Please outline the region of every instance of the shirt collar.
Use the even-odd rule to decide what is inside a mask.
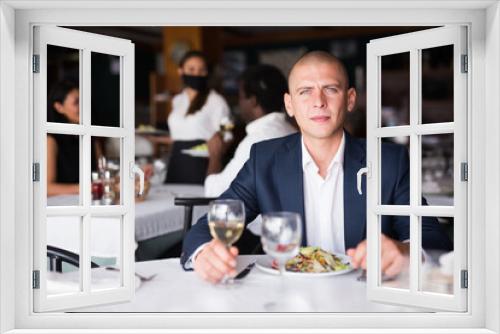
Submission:
[[[303,136],[301,136],[302,156],[302,167],[305,172],[309,168],[313,167],[316,172],[320,169],[318,167],[309,153],[304,143]],[[345,148],[345,134],[343,131],[342,139],[336,154],[330,163],[327,171],[328,175],[333,165],[336,163],[343,165]]]
[[[271,112],[248,123],[245,129],[247,134],[253,132],[258,131],[264,126],[267,124],[273,123],[277,121],[284,121],[284,116],[285,116],[283,112]]]

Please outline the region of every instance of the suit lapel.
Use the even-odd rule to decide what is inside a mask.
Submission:
[[[355,246],[366,237],[366,179],[363,178],[362,186],[363,194],[359,195],[357,191],[357,173],[359,169],[365,167],[366,161],[365,155],[366,150],[361,141],[353,138],[345,131],[344,175],[344,240],[346,250]]]
[[[357,194],[357,173],[359,169],[365,167],[366,161],[365,155],[366,151],[361,141],[354,139],[345,131],[344,174],[344,240],[346,249],[354,247],[361,241],[366,238],[366,178],[362,182],[363,195]],[[274,173],[273,173],[278,185],[281,209],[285,211],[297,212],[301,215],[303,224],[303,231],[302,246],[307,246],[306,223],[304,205],[304,196],[301,143],[301,135],[295,135],[275,157],[276,161]]]
[[[283,149],[279,151],[275,158],[276,160],[274,175],[278,185],[281,208],[285,211],[289,211],[299,213],[302,219],[302,229],[303,235],[302,242],[302,246],[307,245],[306,225],[304,209],[304,200],[303,177],[302,163],[301,140],[300,134],[297,134],[288,141]]]

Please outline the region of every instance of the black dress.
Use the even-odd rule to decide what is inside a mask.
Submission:
[[[48,135],[54,138],[57,144],[57,152],[56,165],[57,169],[56,178],[56,183],[79,183],[79,136],[70,135],[50,134]]]
[[[194,146],[205,143],[205,140],[192,140],[188,141],[173,141],[172,150],[168,165],[165,183],[204,184],[208,166],[208,158],[204,157],[193,157],[183,153],[182,150],[191,148]]]
[[[49,134],[49,136],[53,137],[57,144],[57,152],[56,165],[57,169],[56,178],[56,183],[65,183],[69,184],[74,183],[79,183],[80,160],[79,153],[79,136],[73,135]],[[92,170],[96,170],[96,159],[94,159],[95,153],[93,149],[92,150],[92,155],[91,166]],[[96,141],[93,137],[91,141],[92,148],[96,145]]]

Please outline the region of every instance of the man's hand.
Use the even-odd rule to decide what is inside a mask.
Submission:
[[[214,239],[206,245],[196,257],[194,260],[194,270],[201,278],[214,284],[220,282],[225,275],[227,275],[231,277],[236,275],[236,258],[238,254],[238,250],[236,247],[232,247],[228,250],[224,244],[216,239]]]
[[[409,243],[403,243],[385,236],[382,233],[381,238],[381,265],[382,271],[386,276],[391,277],[397,276],[401,271],[408,267],[409,259]],[[367,255],[367,246],[366,239],[358,244],[356,248],[347,249],[347,254],[352,259],[351,264],[353,268],[359,268],[366,269]]]

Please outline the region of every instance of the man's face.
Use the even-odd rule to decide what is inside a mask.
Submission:
[[[320,139],[332,138],[338,131],[342,131],[346,113],[352,111],[354,107],[356,96],[355,89],[347,89],[347,81],[339,65],[334,63],[320,62],[307,62],[309,63],[299,64],[294,68],[289,81],[290,94],[285,94],[285,104],[287,112],[290,116],[295,117],[303,135],[311,138]]]

